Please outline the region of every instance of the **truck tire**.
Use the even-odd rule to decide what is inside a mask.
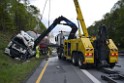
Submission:
[[[62,59],[64,55],[63,50],[62,48],[57,48],[57,52],[59,60],[60,59]]]
[[[77,66],[78,65],[77,60],[76,54],[78,53],[74,52],[73,51],[71,60],[73,65]]]
[[[61,56],[62,60],[66,61],[66,56],[65,58],[64,54],[63,52]]]
[[[84,69],[86,68],[86,64],[83,64],[84,60],[84,58],[82,54],[79,54],[78,60],[78,64],[79,68]]]

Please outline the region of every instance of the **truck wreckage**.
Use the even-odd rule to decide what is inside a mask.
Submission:
[[[44,37],[49,34],[49,31],[50,33],[52,29],[56,27],[55,26],[58,24],[61,24],[61,21],[63,21],[66,23],[63,25],[67,25],[71,27],[72,29],[70,33],[70,37],[70,38],[74,36],[76,34],[71,34],[72,32],[75,33],[77,30],[77,28],[75,24],[66,18],[62,16],[59,17],[53,21],[53,23],[47,28],[49,29],[47,29],[36,38],[32,37],[31,35],[24,31],[20,31],[20,33],[19,33],[14,37],[12,39],[9,43],[7,47],[5,49],[5,53],[9,55],[10,57],[15,58],[17,57],[21,59],[21,60],[25,60],[31,57],[35,56],[36,52],[36,46],[39,45],[39,44]]]
[[[5,47],[5,53],[9,55],[9,56],[13,58],[17,57],[21,59],[22,60],[24,60],[30,57],[31,56],[35,55],[35,50],[33,50],[34,44],[34,40],[36,40],[27,33],[23,31],[19,31],[21,32],[19,33],[14,37],[12,39],[9,43],[7,47],[6,49]]]

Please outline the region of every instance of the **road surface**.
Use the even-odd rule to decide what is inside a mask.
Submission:
[[[57,56],[53,56],[55,57],[52,57],[47,60],[42,61],[40,65],[32,75],[27,81],[27,83],[107,83],[107,82],[101,79],[101,75],[105,75],[106,74],[94,68],[92,69],[86,69],[88,70],[78,68],[78,67],[71,64],[71,62],[67,61],[58,60]],[[119,63],[117,64],[122,66],[120,67],[116,67],[113,69],[111,70],[116,70],[124,74],[124,56],[120,56],[119,59]],[[56,55],[55,53],[54,55]]]

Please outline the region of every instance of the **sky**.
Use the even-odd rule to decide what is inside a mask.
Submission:
[[[93,24],[94,22],[99,20],[103,18],[103,17],[108,11],[109,13],[111,9],[118,0],[78,0],[81,8],[81,12],[82,11],[85,22],[85,23],[87,27]],[[50,0],[50,16],[48,19],[49,6],[49,0],[48,1],[43,15],[42,22],[46,25],[44,26],[48,27],[48,20],[49,20],[51,25],[54,20],[55,19],[62,15],[63,16],[67,18],[73,22],[77,25],[77,19],[76,21],[77,15],[74,4],[73,0]],[[31,3],[33,5],[35,5],[39,9],[41,14],[42,14],[43,8],[46,0],[31,0],[30,4]],[[59,25],[51,32],[56,33],[61,30],[69,31],[71,30],[70,28],[66,26]],[[50,21],[49,19],[50,18]]]

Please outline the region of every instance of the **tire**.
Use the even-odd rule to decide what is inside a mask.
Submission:
[[[73,65],[77,66],[78,65],[77,62],[76,52],[75,51],[72,55],[72,56],[71,60]]]
[[[78,63],[79,68],[84,69],[86,68],[86,64],[83,64],[84,60],[83,56],[81,55],[83,54],[79,54]]]
[[[81,62],[83,62],[80,56],[78,59],[78,64],[79,68],[82,68],[83,67],[83,63]]]
[[[66,56],[65,58],[63,51],[60,55],[62,60],[66,61],[64,60],[66,60]]]
[[[62,59],[64,55],[63,54],[63,49],[59,48],[57,50],[58,58],[61,59]]]

